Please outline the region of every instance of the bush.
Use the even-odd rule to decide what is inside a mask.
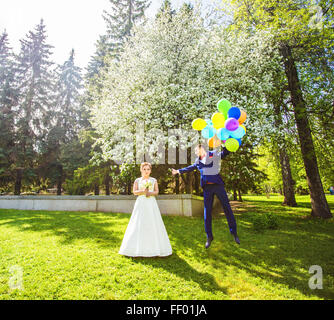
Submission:
[[[264,216],[260,215],[256,215],[252,220],[253,224],[253,226],[256,232],[263,232],[266,228],[266,220]]]
[[[277,216],[272,213],[266,213],[268,214],[263,214],[254,216],[252,220],[253,224],[253,226],[256,232],[262,232],[266,229],[272,229],[270,230],[278,229],[279,225]]]
[[[268,213],[265,215],[267,227],[269,229],[278,229],[279,225],[278,227],[278,220],[277,216],[272,213]]]

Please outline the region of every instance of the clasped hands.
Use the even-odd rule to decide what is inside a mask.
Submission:
[[[148,197],[152,195],[152,191],[151,193],[147,187],[146,189],[142,190],[140,190],[140,194],[142,195],[146,195],[144,196]]]

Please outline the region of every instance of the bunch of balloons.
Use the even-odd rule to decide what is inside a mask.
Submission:
[[[243,124],[247,117],[246,112],[236,107],[232,107],[231,103],[227,99],[222,99],[217,104],[218,112],[214,113],[211,118],[206,120],[199,118],[193,120],[192,125],[193,129],[201,132],[202,136],[208,140],[209,147],[216,148],[223,144],[231,152],[235,152],[240,148],[242,138],[246,133],[246,128]]]

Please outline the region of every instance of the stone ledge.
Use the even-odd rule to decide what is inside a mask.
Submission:
[[[10,195],[3,195],[5,196],[0,196],[0,200],[16,200],[20,199],[29,200],[128,200],[126,199],[132,200],[136,200],[137,196],[133,195],[125,195],[95,196],[70,195],[64,195],[60,196],[54,195],[22,195],[18,196]],[[203,200],[203,197],[189,194],[180,194],[178,195],[168,194],[166,195],[157,195],[156,199],[188,199]]]
[[[30,210],[61,211],[76,211],[99,212],[110,212],[131,213],[137,196],[131,195],[92,196],[58,196],[54,195],[50,196],[30,196],[0,196],[0,209],[7,209]],[[204,206],[203,197],[187,194],[182,194],[180,195],[159,195],[156,197],[161,214],[166,215],[193,216],[203,216],[203,212]]]

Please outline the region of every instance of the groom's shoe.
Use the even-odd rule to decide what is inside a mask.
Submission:
[[[208,237],[206,244],[205,243],[205,247],[207,250],[210,246],[213,239],[213,237],[209,238]]]
[[[232,235],[234,236],[234,239],[236,243],[240,245],[240,241],[237,235],[236,234]]]

